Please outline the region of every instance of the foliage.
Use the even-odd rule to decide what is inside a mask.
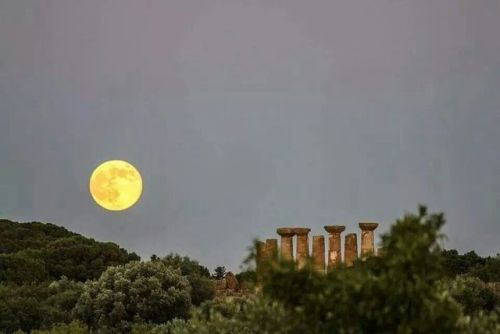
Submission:
[[[134,254],[129,254],[114,243],[106,242],[97,242],[93,240],[79,236],[76,236],[52,241],[44,250],[44,258],[47,269],[51,277],[59,278],[63,275],[75,280],[82,281],[98,278],[107,267],[119,265],[135,260],[139,260],[139,257]]]
[[[180,269],[181,273],[186,276],[191,275],[196,275],[209,278],[210,274],[209,270],[205,267],[201,265],[196,261],[192,260],[186,256],[181,256],[178,254],[170,254],[160,259],[163,263],[171,267]]]
[[[30,249],[10,254],[0,254],[0,282],[10,282],[18,284],[27,284],[45,281],[48,279],[49,275],[46,269],[41,252],[37,250],[31,250]]]
[[[18,223],[3,219],[0,219],[0,253],[14,253],[26,249],[42,249],[51,242],[63,238],[77,236],[78,234],[69,231],[63,227],[58,226],[48,223],[33,222],[29,223]]]
[[[497,308],[500,308],[500,289],[495,289],[495,285],[490,283],[486,283],[475,277],[467,276],[459,276],[451,282],[448,287],[453,298],[462,305],[463,309],[466,314],[475,314],[481,312],[489,312],[493,311]]]
[[[0,326],[0,330],[9,333],[19,329],[26,331],[41,328],[48,328],[55,323],[71,322],[71,311],[75,305],[83,288],[83,283],[72,282],[64,278],[50,284],[46,283],[25,285],[19,286],[11,284],[7,285],[0,284]]]
[[[251,270],[245,270],[235,275],[242,289],[246,291],[254,288],[256,283],[256,272],[257,271],[249,269]]]
[[[151,261],[149,262],[132,262],[121,266],[108,268],[97,281],[90,281],[85,284],[83,292],[75,308],[75,315],[93,329],[100,328],[114,332],[121,333],[129,331],[133,323],[149,322],[156,323],[162,323],[177,317],[182,318],[187,317],[191,307],[190,288],[188,280],[182,276],[179,270],[171,268],[160,261]]]
[[[63,275],[72,280],[84,281],[98,278],[108,266],[118,265],[141,259],[134,253],[129,253],[115,244],[107,242],[99,242],[68,231],[64,228],[49,224],[37,223],[18,223],[0,219],[0,282],[10,282],[18,284],[33,283],[60,279]]]
[[[15,245],[0,246],[10,251],[0,254],[0,280],[8,283],[0,283],[0,332],[11,333],[18,329],[40,334],[76,333],[190,334],[317,333],[432,333],[493,334],[500,333],[500,285],[493,283],[499,270],[498,257],[483,258],[472,252],[462,255],[455,251],[442,251],[439,246],[444,218],[443,214],[429,214],[422,206],[417,214],[407,214],[396,222],[382,239],[385,256],[362,259],[350,267],[341,266],[324,275],[307,266],[299,271],[290,263],[271,264],[261,275],[262,293],[240,297],[213,298],[214,287],[208,269],[187,257],[171,254],[163,258],[152,257],[150,262],[133,262],[106,269],[98,280],[78,283],[64,277],[56,282],[37,282],[68,273],[71,278],[81,279],[78,270],[87,278],[98,274],[102,263],[92,261],[99,258],[106,264],[128,261],[115,245],[108,248],[101,243],[95,250],[93,240],[74,235],[68,236],[49,226],[49,237],[43,237],[43,224],[35,225],[38,232],[30,235],[26,244],[36,245],[27,250],[15,249]],[[249,270],[236,275],[240,283],[255,282],[255,270]],[[51,239],[43,247],[36,246],[38,238]],[[191,300],[200,306],[191,310]],[[61,233],[56,237],[51,236],[56,232]]]
[[[496,309],[495,311],[489,313],[481,312],[472,318],[468,318],[468,324],[466,332],[468,334],[496,334],[500,333],[500,309]]]
[[[193,312],[191,319],[184,321],[175,320],[167,324],[156,326],[137,326],[132,333],[159,334],[210,334],[214,333],[223,334],[241,333],[242,334],[271,334],[290,333],[295,326],[296,322],[279,303],[267,300],[264,298],[230,298],[226,299],[220,299],[205,303]]]
[[[50,329],[46,330],[35,330],[31,333],[33,334],[90,334],[91,332],[81,323],[77,321],[75,321],[68,324],[60,324],[55,326]]]
[[[442,254],[444,266],[448,276],[455,277],[453,276],[466,274],[480,278],[483,282],[500,282],[500,255],[498,254],[494,257],[489,256],[487,257],[481,257],[473,251],[461,255],[455,250],[444,250]]]
[[[214,283],[210,278],[210,273],[208,269],[186,256],[183,257],[177,254],[170,254],[160,260],[168,266],[179,269],[182,275],[186,276],[192,288],[191,293],[192,304],[198,306],[204,301],[212,299],[215,293],[215,288]]]
[[[214,269],[213,279],[219,279],[219,280],[224,278],[226,274],[226,268],[223,266],[219,266]]]

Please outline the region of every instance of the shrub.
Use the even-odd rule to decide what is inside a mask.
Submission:
[[[45,329],[50,327],[56,323],[70,322],[72,320],[71,315],[71,311],[76,303],[83,288],[83,283],[72,282],[64,278],[62,280],[56,281],[49,285],[48,283],[24,285],[20,286],[11,284],[5,285],[0,284],[0,332],[4,332],[10,333],[16,330],[30,331],[34,329]]]
[[[297,327],[296,322],[279,303],[268,300],[264,298],[254,298],[240,299],[228,298],[226,299],[217,299],[213,301],[205,303],[199,308],[194,311],[191,319],[187,321],[175,320],[163,325],[157,326],[136,326],[132,333],[137,334],[230,334],[236,333],[241,334],[275,334],[292,333],[292,330]]]
[[[191,286],[191,298],[193,305],[199,306],[204,301],[213,299],[215,294],[215,286],[213,281],[210,277],[210,273],[208,269],[197,262],[185,256],[183,257],[177,254],[170,254],[160,260],[164,263],[171,267],[179,269],[182,275],[186,276]]]
[[[97,281],[90,281],[85,284],[83,292],[75,308],[75,315],[91,328],[102,328],[121,333],[128,332],[131,328],[132,323],[162,323],[177,317],[184,318],[188,316],[191,306],[189,281],[181,275],[180,271],[172,268],[159,261],[151,261],[149,262],[134,262],[121,266],[108,268]]]
[[[495,290],[491,284],[486,283],[475,277],[467,276],[459,276],[448,285],[452,296],[456,300],[462,305],[463,309],[466,314],[473,314],[481,312],[489,312],[493,311],[498,307],[500,307],[500,291]]]

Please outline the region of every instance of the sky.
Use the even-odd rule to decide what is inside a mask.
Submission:
[[[237,272],[254,238],[274,238],[277,226],[310,226],[312,235],[324,234],[323,225],[345,224],[348,232],[358,232],[357,221],[370,220],[381,222],[376,234],[388,231],[390,224],[407,212],[415,212],[419,203],[447,215],[445,247],[487,255],[500,254],[500,2],[496,0],[343,1],[321,0],[298,1],[174,0],[0,0],[0,217],[18,221],[48,221],[98,240],[113,241],[145,258],[175,252],[192,257],[211,269],[220,265]],[[141,170],[145,189],[139,202],[127,211],[109,212],[94,204],[87,185],[94,167],[109,159],[125,159]]]

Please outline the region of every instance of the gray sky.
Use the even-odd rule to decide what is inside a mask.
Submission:
[[[415,211],[419,202],[447,214],[447,246],[466,251],[473,249],[484,255],[500,252],[500,2],[496,0],[291,1],[87,0],[0,0],[0,217],[23,221],[49,221],[100,240],[111,240],[146,257],[176,252],[191,256],[211,268],[220,264],[236,271],[254,237],[272,237],[277,226],[310,226],[313,234],[323,234],[322,225],[346,223],[349,231],[357,231],[357,222],[364,219],[381,221],[380,233],[405,211]],[[141,171],[145,184],[143,196],[136,206],[125,212],[106,212],[94,203],[88,193],[88,177],[97,164],[110,158],[130,161]]]

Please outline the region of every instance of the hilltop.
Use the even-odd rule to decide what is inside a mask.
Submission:
[[[83,236],[56,225],[48,223],[35,222],[23,223],[2,219],[0,223],[0,282],[11,282],[19,284],[40,282],[60,279],[63,275],[74,281],[84,281],[98,278],[107,267],[140,260],[139,256],[133,252],[129,252],[112,242],[101,242]]]

